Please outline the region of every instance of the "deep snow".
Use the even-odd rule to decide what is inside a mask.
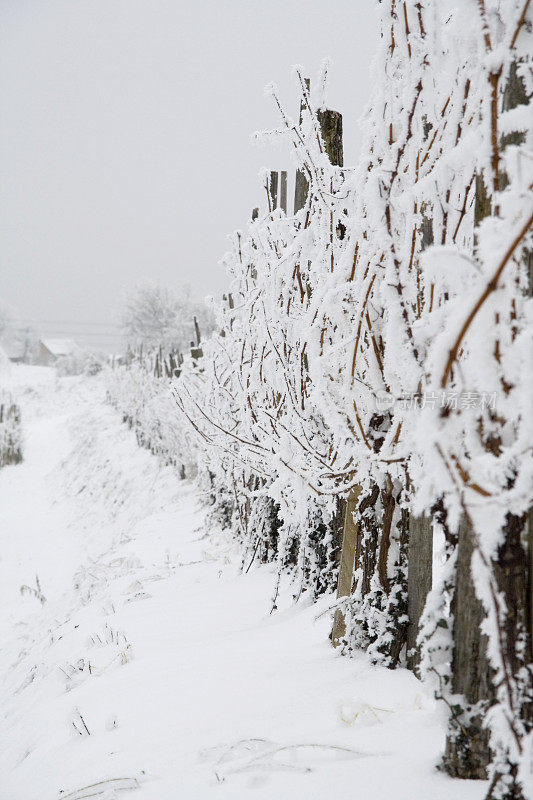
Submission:
[[[2,605],[0,797],[12,800],[55,800],[88,797],[158,800],[326,798],[341,800],[482,800],[487,787],[482,783],[453,781],[435,769],[444,744],[445,711],[409,672],[371,666],[364,655],[351,660],[337,655],[328,642],[330,597],[315,605],[293,604],[289,585],[285,585],[277,613],[269,614],[274,576],[271,568],[257,567],[241,575],[237,547],[221,531],[206,531],[204,512],[196,488],[137,446],[135,438],[107,404],[99,378],[57,378],[49,369],[18,367],[0,381],[16,393],[22,406],[25,438],[25,462],[0,470],[0,601]],[[47,603],[19,590],[23,584],[36,588],[36,574]]]

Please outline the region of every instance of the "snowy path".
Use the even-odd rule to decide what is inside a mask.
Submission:
[[[1,694],[0,797],[12,800],[58,800],[79,789],[98,783],[99,798],[158,800],[329,798],[340,800],[481,800],[485,787],[471,782],[453,782],[433,769],[443,745],[444,714],[410,673],[371,667],[363,656],[355,660],[339,657],[328,644],[329,614],[316,618],[327,605],[293,607],[288,586],[279,613],[268,614],[274,574],[264,567],[240,575],[235,547],[223,534],[205,534],[204,517],[193,488],[136,446],[135,438],[103,402],[103,390],[97,380],[65,380],[60,383],[40,372],[40,384],[22,394],[26,436],[25,463],[0,472],[1,598],[4,614]],[[42,607],[35,597],[19,595],[20,583],[32,583],[37,572],[47,601]],[[23,379],[35,382],[38,375],[29,371]],[[73,800],[89,795],[89,790],[69,796]]]
[[[2,546],[0,558],[0,603],[4,609],[10,598],[17,594],[21,585],[28,583],[35,585],[35,576],[38,572],[41,584],[57,594],[66,589],[73,571],[79,562],[79,549],[75,541],[66,536],[60,511],[54,504],[52,490],[46,483],[46,477],[68,453],[68,439],[62,434],[69,413],[64,410],[51,408],[45,416],[33,416],[25,425],[24,461],[20,466],[0,471],[0,530],[2,534]],[[53,386],[51,373],[43,370],[40,375],[51,394]],[[4,641],[6,618],[3,614],[0,623],[0,636]]]

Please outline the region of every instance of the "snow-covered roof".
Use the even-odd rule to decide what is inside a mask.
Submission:
[[[73,340],[67,339],[42,339],[41,342],[51,354],[57,357],[70,355],[79,349],[78,345]]]
[[[6,342],[2,342],[1,346],[7,355],[9,359],[13,359],[22,358],[25,354],[27,349],[24,342],[10,341]]]

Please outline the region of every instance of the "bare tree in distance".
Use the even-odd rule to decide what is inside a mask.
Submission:
[[[184,286],[177,292],[166,286],[145,280],[137,285],[125,296],[120,316],[123,332],[130,345],[142,346],[149,351],[161,347],[166,350],[185,350],[196,337],[194,318],[196,317],[200,330],[205,337],[213,330],[213,318],[210,310],[205,302],[194,300],[191,296],[190,287]]]

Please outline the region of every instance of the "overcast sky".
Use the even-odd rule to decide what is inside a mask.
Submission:
[[[313,81],[325,56],[333,59],[327,103],[344,114],[345,164],[354,164],[361,143],[358,122],[369,96],[369,66],[378,40],[375,0],[0,0],[0,296],[19,310],[22,321],[46,322],[41,328],[51,334],[92,332],[84,339],[108,344],[110,331],[102,325],[115,322],[122,290],[147,277],[176,288],[188,282],[196,296],[223,293],[227,278],[218,262],[227,248],[226,234],[246,224],[252,208],[263,200],[258,174],[261,167],[291,169],[290,155],[282,149],[250,142],[253,131],[275,127],[280,123],[272,99],[263,95],[265,84],[274,81],[290,114],[297,115],[297,94],[290,66],[301,63]]]

